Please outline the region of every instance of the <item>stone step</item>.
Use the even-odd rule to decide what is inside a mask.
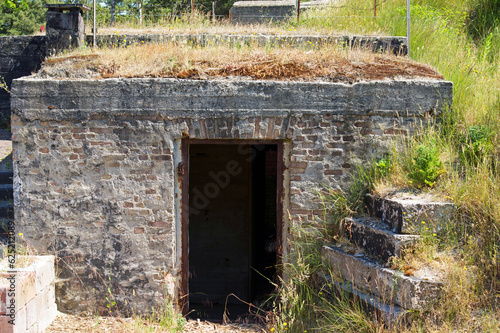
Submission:
[[[0,200],[4,201],[8,201],[13,199],[13,184],[0,184]]]
[[[371,216],[379,218],[384,222],[390,225],[393,232],[401,234],[418,234],[422,232],[423,228],[429,228],[433,231],[439,231],[447,223],[452,220],[454,211],[454,204],[450,202],[440,202],[430,197],[413,195],[404,193],[399,193],[390,197],[380,197],[367,193],[365,202],[368,210]]]
[[[339,247],[323,246],[322,251],[323,260],[331,267],[334,281],[341,283],[347,282],[352,284],[353,288],[363,293],[370,294],[380,299],[385,303],[394,304],[408,310],[421,310],[426,308],[438,299],[443,283],[437,274],[429,270],[423,270],[414,272],[414,276],[407,276],[400,272],[387,268],[363,255],[352,255],[345,252]]]
[[[385,261],[390,257],[394,256],[398,256],[403,248],[412,244],[418,239],[418,235],[397,234],[392,232],[390,226],[377,219],[371,218],[347,218],[344,220],[345,230],[345,234],[348,239],[357,246],[362,248],[369,254],[379,258]]]
[[[13,172],[11,171],[0,171],[0,184],[12,184],[13,182]]]
[[[406,315],[409,311],[404,310],[400,307],[392,304],[385,303],[378,298],[372,295],[364,293],[354,288],[352,284],[345,282],[338,282],[333,280],[331,276],[322,272],[318,272],[317,275],[323,283],[324,288],[328,289],[329,292],[334,293],[339,298],[346,294],[352,299],[359,302],[363,309],[369,314],[374,316],[374,319],[385,324],[389,330],[397,323],[406,320]],[[333,298],[331,301],[335,301]]]
[[[0,201],[0,221],[6,219],[13,219],[14,217],[14,206],[11,200],[8,201]]]

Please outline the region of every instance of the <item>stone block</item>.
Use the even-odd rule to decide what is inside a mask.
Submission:
[[[16,308],[20,309],[22,307],[31,301],[36,295],[36,273],[33,271],[26,272],[18,272],[16,279]]]
[[[58,313],[57,308],[57,306],[54,302],[41,316],[38,322],[38,332],[44,332],[46,328],[50,326],[50,325],[56,318]]]
[[[366,206],[371,215],[380,219],[391,226],[394,232],[408,234],[418,234],[426,230],[433,232],[438,232],[448,223],[452,220],[454,211],[454,204],[450,202],[441,202],[431,197],[423,196],[418,196],[402,193],[398,193],[390,197],[380,197],[369,194],[366,197]]]
[[[0,316],[0,333],[25,333],[26,329],[26,312],[24,307],[12,316]],[[11,324],[13,320],[14,324]]]
[[[394,303],[406,309],[420,310],[424,309],[439,299],[442,282],[438,276],[429,274],[429,273],[421,278],[413,276],[407,276],[400,272],[385,268],[363,256],[355,256],[347,253],[338,248],[323,246],[322,253],[325,262],[331,267],[334,280],[350,282],[355,288],[378,297],[386,303]]]
[[[45,288],[53,283],[55,278],[54,261],[54,256],[37,256],[35,266],[34,268],[36,272],[36,289],[38,295],[41,291]]]
[[[38,295],[25,305],[26,317],[26,327],[29,328],[36,324],[40,317],[41,317],[41,313],[44,309],[42,307],[42,300],[41,295]]]
[[[392,256],[398,256],[404,247],[414,243],[418,239],[418,235],[395,234],[390,229],[388,225],[380,221],[367,218],[346,218],[344,222],[346,236],[354,243],[358,246],[363,248],[370,254],[385,260]]]

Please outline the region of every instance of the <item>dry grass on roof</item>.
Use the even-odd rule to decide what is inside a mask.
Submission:
[[[316,81],[352,83],[360,81],[419,78],[434,79],[443,79],[441,75],[429,66],[417,63],[404,57],[397,57],[390,55],[376,54],[359,50],[343,50],[333,47],[325,47],[313,50],[307,50],[280,48],[231,48],[227,46],[217,46],[200,48],[174,42],[163,44],[149,44],[137,45],[121,48],[107,48],[92,50],[81,50],[46,60],[35,77],[64,79],[79,78],[170,78],[193,79],[220,79],[224,78],[241,79],[297,81]]]

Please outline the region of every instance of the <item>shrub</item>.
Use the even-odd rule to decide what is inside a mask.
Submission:
[[[413,182],[416,187],[433,186],[438,177],[442,174],[446,172],[442,162],[439,157],[439,151],[434,142],[430,142],[428,145],[422,144],[417,147],[416,154],[412,159],[412,164],[410,167],[410,172],[408,176]]]

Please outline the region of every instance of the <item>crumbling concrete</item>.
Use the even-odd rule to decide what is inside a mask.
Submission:
[[[369,194],[366,196],[366,205],[371,215],[381,219],[385,223],[389,224],[394,232],[406,234],[420,234],[422,230],[426,229],[432,232],[436,232],[441,230],[443,225],[445,225],[452,220],[454,212],[454,204],[450,202],[435,202],[431,198],[421,197],[417,197],[413,195],[400,193],[399,195],[392,197],[379,197]]]
[[[341,281],[346,280],[353,284],[353,287],[379,298],[385,303],[393,303],[405,309],[415,309],[419,310],[424,309],[439,299],[442,283],[437,276],[427,276],[422,278],[411,276],[407,276],[400,272],[385,268],[368,259],[363,256],[357,256],[346,253],[340,249],[329,246],[324,246],[322,252],[324,259],[331,267],[334,281],[336,277]]]

